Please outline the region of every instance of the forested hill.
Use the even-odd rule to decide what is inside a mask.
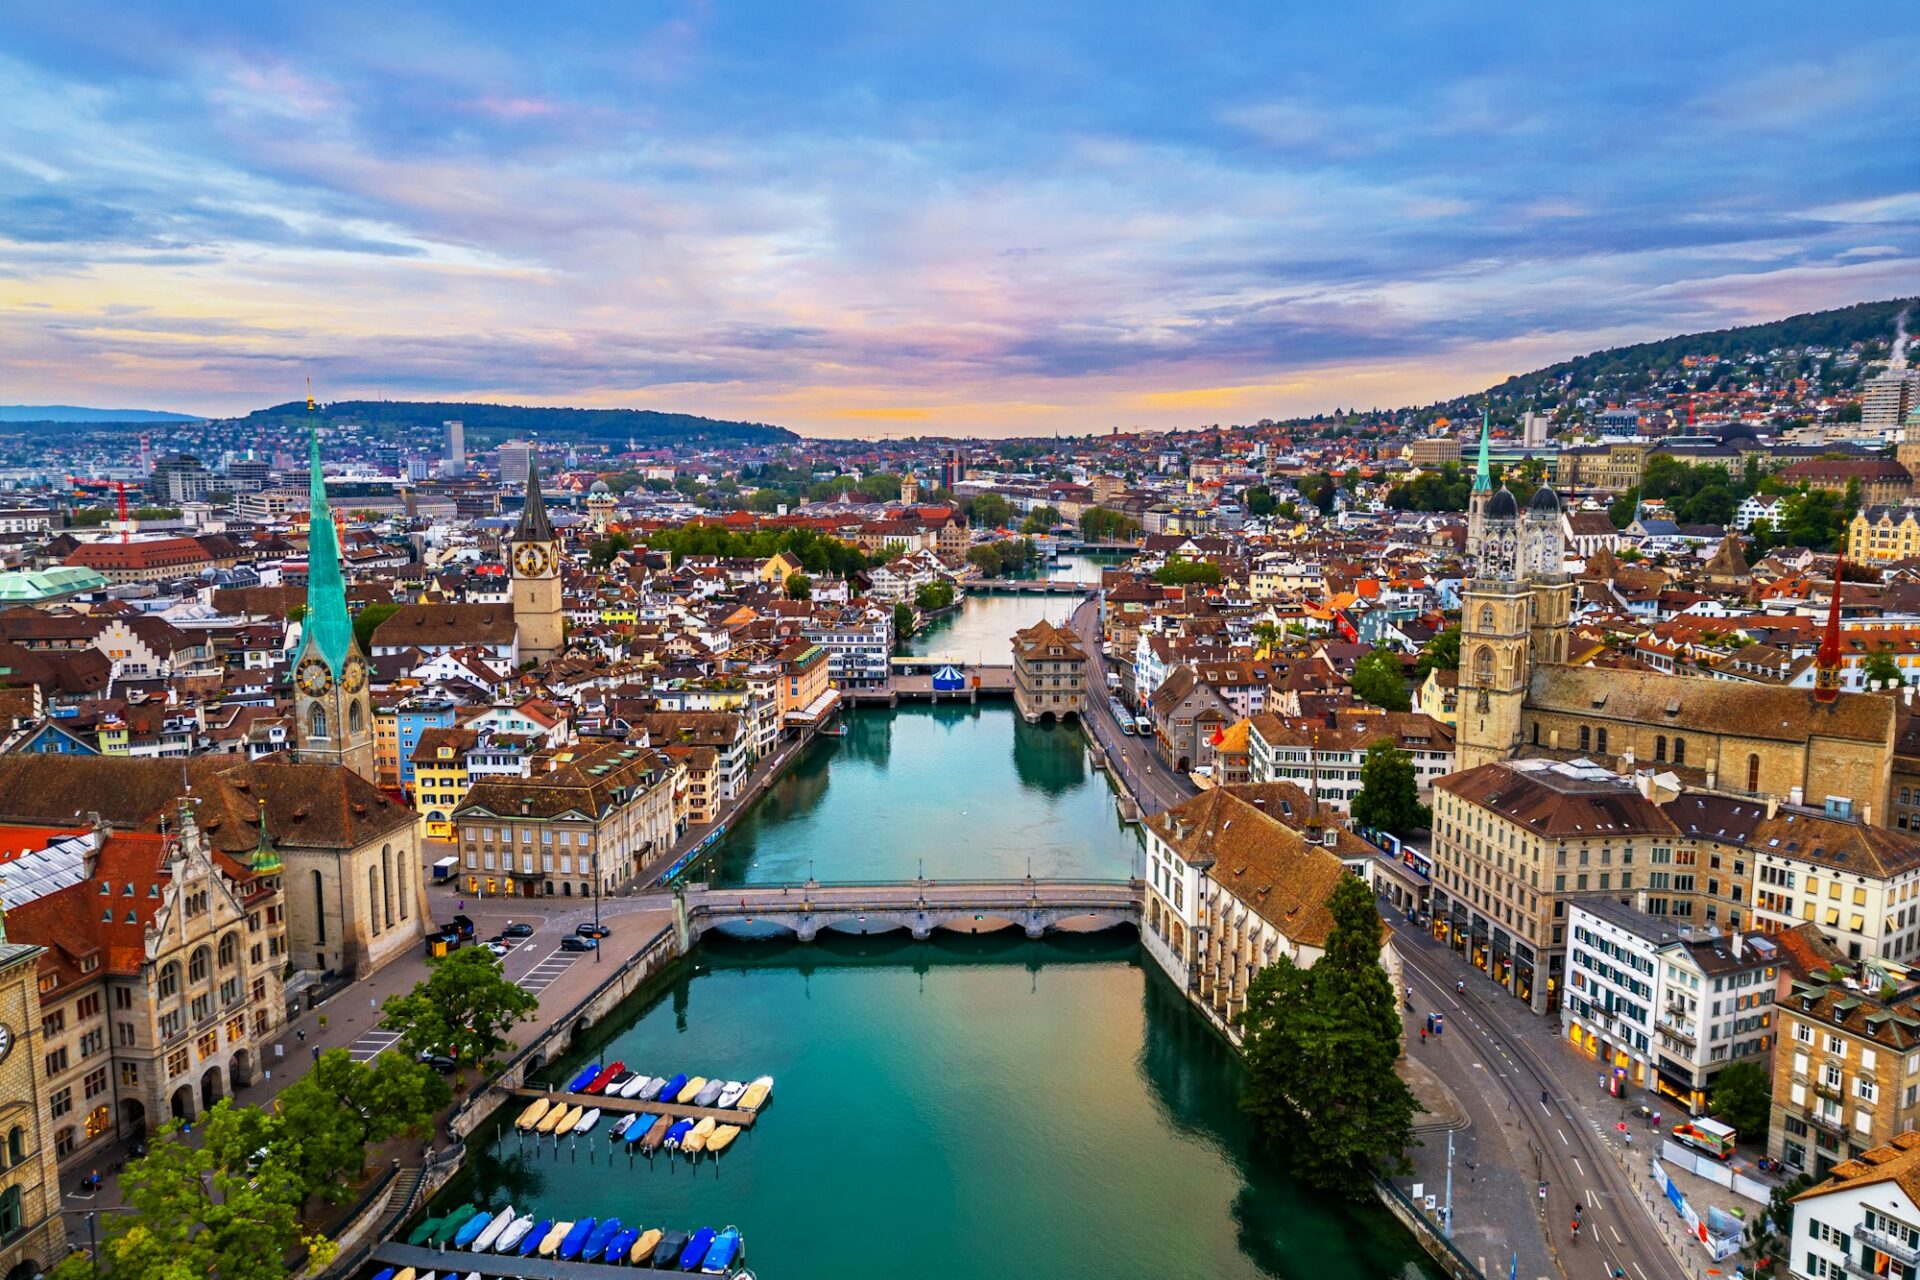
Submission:
[[[1739,365],[1747,355],[1766,356],[1770,351],[1799,351],[1798,372],[1819,373],[1828,384],[1851,385],[1854,373],[1877,355],[1884,360],[1901,309],[1913,307],[1910,328],[1920,329],[1920,306],[1912,299],[1893,299],[1798,315],[1766,323],[1689,334],[1593,352],[1507,379],[1484,392],[1432,406],[1441,412],[1478,411],[1479,403],[1490,400],[1497,408],[1550,407],[1565,395],[1634,393],[1663,383],[1675,375],[1683,358],[1712,356]],[[1850,367],[1834,359],[1859,342],[1863,359]],[[1806,348],[1824,349],[1824,356],[1807,356]]]
[[[631,437],[637,444],[651,446],[705,442],[717,444],[765,444],[795,441],[799,436],[784,428],[767,424],[712,419],[694,415],[634,409],[587,409],[506,405],[468,402],[338,401],[320,406],[316,415],[323,425],[354,423],[378,428],[437,429],[444,420],[463,421],[470,449],[511,437],[538,434],[557,440],[621,444]],[[304,401],[292,401],[255,411],[236,421],[264,426],[303,425],[308,416]]]

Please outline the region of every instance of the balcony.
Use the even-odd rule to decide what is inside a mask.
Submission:
[[[1835,1135],[1846,1136],[1847,1130],[1843,1116],[1826,1117],[1813,1107],[1804,1107],[1802,1113],[1809,1124]]]
[[[1852,1233],[1854,1240],[1880,1252],[1910,1267],[1920,1263],[1920,1251],[1888,1232],[1860,1226],[1854,1229]]]
[[[1697,1045],[1697,1039],[1692,1033],[1679,1026],[1665,1023],[1661,1023],[1658,1028],[1658,1032],[1662,1037],[1670,1039],[1690,1049]]]

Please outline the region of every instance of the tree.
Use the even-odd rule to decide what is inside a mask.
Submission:
[[[380,624],[398,612],[401,606],[397,603],[377,602],[365,606],[354,618],[353,625],[354,638],[363,654],[372,654],[372,634]]]
[[[1812,1174],[1802,1173],[1773,1188],[1767,1205],[1746,1226],[1744,1251],[1749,1258],[1756,1260],[1764,1256],[1784,1257],[1788,1246],[1794,1215],[1793,1199],[1814,1185]]]
[[[1272,514],[1277,506],[1270,488],[1265,485],[1253,485],[1244,494],[1248,513],[1257,518]]]
[[[1423,648],[1416,662],[1415,677],[1423,681],[1433,669],[1457,670],[1459,666],[1461,629],[1460,624],[1454,624],[1437,633]]]
[[[1173,554],[1154,574],[1155,581],[1162,585],[1190,585],[1195,584],[1220,585],[1223,575],[1219,564],[1209,561],[1194,561]]]
[[[1410,708],[1410,699],[1399,655],[1388,649],[1376,647],[1357,662],[1350,683],[1355,695],[1374,706],[1391,711],[1404,711]]]
[[[362,1172],[369,1148],[400,1134],[419,1136],[429,1131],[434,1113],[451,1099],[447,1084],[426,1065],[396,1053],[381,1054],[369,1063],[354,1062],[343,1048],[323,1052],[311,1069],[279,1094],[274,1115],[276,1131],[264,1145],[300,1177],[303,1191],[337,1203],[349,1197]]]
[[[1055,507],[1044,505],[1033,510],[1022,523],[1021,532],[1025,534],[1045,534],[1061,522],[1061,514]]]
[[[1395,1072],[1400,1034],[1398,1001],[1380,961],[1381,926],[1370,889],[1356,877],[1343,874],[1328,901],[1333,924],[1323,956],[1308,970],[1284,956],[1257,974],[1249,988],[1246,1010],[1241,1014],[1248,1079],[1243,1104],[1263,1136],[1289,1155],[1294,1174],[1315,1188],[1361,1199],[1370,1193],[1374,1166],[1403,1170],[1418,1103]]]
[[[626,533],[617,531],[610,534],[605,538],[591,543],[588,549],[588,560],[591,567],[597,570],[605,570],[618,554],[631,548],[632,540]]]
[[[989,528],[1001,528],[1006,526],[1012,515],[1012,508],[1005,498],[995,493],[987,492],[975,496],[971,501],[970,518],[975,524]]]
[[[1139,537],[1140,525],[1125,514],[1100,507],[1092,507],[1083,512],[1078,523],[1084,540],[1091,542],[1129,540]]]
[[[298,1174],[276,1159],[256,1159],[263,1116],[256,1108],[234,1108],[224,1099],[204,1116],[203,1143],[195,1147],[182,1139],[177,1121],[166,1126],[144,1156],[130,1161],[119,1179],[124,1212],[103,1215],[105,1236],[99,1249],[99,1273],[111,1280],[179,1280],[214,1275],[224,1280],[285,1280],[285,1255],[303,1241],[300,1212],[305,1196]],[[93,1264],[76,1252],[53,1270],[61,1280],[85,1280],[93,1274]],[[331,1241],[315,1236],[303,1238],[316,1269],[331,1261],[336,1251]]]
[[[1771,1084],[1768,1072],[1754,1061],[1737,1061],[1725,1066],[1714,1078],[1709,1104],[1715,1115],[1735,1128],[1742,1137],[1757,1140],[1764,1138],[1768,1129],[1771,1103]]]
[[[1256,643],[1256,656],[1270,656],[1285,634],[1282,627],[1272,621],[1262,621],[1253,626],[1252,635]]]
[[[1383,738],[1371,744],[1364,755],[1360,772],[1361,788],[1351,802],[1351,818],[1358,825],[1401,835],[1428,827],[1431,820],[1430,810],[1419,803],[1417,778],[1411,754],[1397,748],[1391,739]]]
[[[811,578],[798,570],[787,576],[784,582],[785,593],[790,600],[810,600],[813,584]]]
[[[919,585],[915,592],[915,605],[921,612],[932,612],[950,607],[954,602],[956,595],[953,583],[943,579]]]
[[[896,643],[904,640],[912,635],[915,629],[915,609],[905,602],[898,602],[893,607],[892,613],[894,636]]]
[[[444,1054],[461,1063],[491,1068],[500,1052],[512,1048],[505,1033],[539,1007],[535,997],[505,978],[500,963],[486,948],[464,948],[431,962],[427,978],[416,984],[411,993],[389,997],[383,1006],[382,1027],[400,1033],[399,1048],[411,1058],[424,1053]]]
[[[1907,683],[1892,651],[1886,647],[1880,647],[1868,654],[1864,662],[1863,673],[1868,682],[1883,688],[1898,688]]]

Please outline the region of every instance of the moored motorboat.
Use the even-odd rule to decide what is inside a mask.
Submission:
[[[535,1220],[531,1214],[526,1214],[515,1219],[499,1237],[494,1246],[496,1252],[504,1254],[514,1252],[534,1226]]]
[[[391,1267],[387,1267],[375,1273],[371,1280],[392,1280],[396,1273],[396,1269]]]
[[[639,1117],[639,1113],[629,1113],[615,1122],[611,1130],[611,1137],[616,1140],[623,1138]]]
[[[600,1092],[603,1096],[614,1097],[622,1096],[620,1091],[635,1077],[636,1073],[627,1070],[623,1070],[610,1080]]]
[[[621,1087],[619,1096],[630,1099],[636,1097],[652,1078],[643,1073],[635,1072]]]
[[[534,1256],[554,1226],[553,1220],[540,1220],[523,1237],[516,1251],[519,1256],[524,1257]]]
[[[592,1262],[607,1248],[613,1238],[620,1233],[622,1225],[618,1217],[608,1217],[600,1222],[594,1230],[587,1238],[579,1254],[579,1260],[583,1262]]]
[[[637,1145],[642,1142],[648,1131],[660,1117],[650,1112],[641,1112],[632,1114],[632,1123],[625,1133],[625,1141],[630,1146]]]
[[[690,1238],[688,1233],[681,1231],[667,1231],[661,1236],[652,1253],[652,1265],[656,1268],[669,1268],[675,1266]]]
[[[568,1083],[565,1091],[571,1093],[581,1092],[594,1079],[598,1076],[602,1068],[600,1063],[596,1062],[582,1068]]]
[[[597,1218],[590,1216],[575,1223],[563,1238],[556,1252],[556,1257],[564,1261],[571,1261],[576,1259],[597,1226]]]
[[[575,1223],[568,1221],[556,1221],[541,1241],[536,1251],[538,1257],[550,1257],[554,1255],[566,1237],[573,1230]]]
[[[456,1232],[452,1241],[455,1247],[465,1249],[490,1225],[493,1218],[476,1205],[476,1213],[468,1219]]]
[[[602,1092],[609,1081],[624,1070],[624,1062],[617,1061],[608,1065],[591,1080],[581,1091],[590,1094],[597,1094]]]
[[[585,1112],[574,1124],[571,1131],[576,1134],[582,1134],[590,1132],[598,1123],[602,1117],[602,1110],[596,1107]]]
[[[685,1137],[694,1127],[695,1121],[691,1119],[683,1119],[673,1123],[664,1135],[662,1146],[668,1149],[677,1150]]]
[[[457,1207],[444,1218],[429,1238],[429,1245],[444,1245],[452,1241],[459,1230],[466,1222],[480,1212],[481,1206],[474,1204],[464,1204]]]
[[[647,1077],[635,1096],[641,1101],[652,1101],[659,1097],[662,1091],[668,1083],[665,1077]]]
[[[651,1266],[654,1251],[661,1242],[664,1233],[659,1229],[648,1229],[640,1232],[630,1245],[627,1257],[632,1266]]]
[[[706,1141],[705,1148],[709,1153],[717,1155],[724,1151],[742,1131],[740,1126],[731,1124],[718,1125]]]
[[[698,1270],[717,1234],[712,1227],[702,1227],[693,1233],[678,1258],[678,1264],[681,1270],[688,1271]]]
[[[672,1103],[677,1101],[679,1093],[688,1083],[689,1077],[684,1074],[677,1074],[666,1081],[656,1096],[660,1102]]]
[[[723,1087],[714,1105],[722,1109],[734,1109],[745,1092],[748,1085],[739,1081],[727,1081]]]
[[[525,1109],[515,1121],[516,1128],[524,1132],[531,1130],[546,1113],[552,1104],[547,1098],[541,1098],[536,1100]]]
[[[663,1115],[655,1119],[641,1140],[641,1148],[644,1153],[650,1154],[660,1149],[675,1123],[672,1117]]]
[[[717,1121],[712,1117],[706,1117],[699,1120],[694,1126],[681,1140],[680,1146],[682,1151],[689,1155],[696,1155],[704,1149],[707,1140],[717,1127]]]
[[[611,1265],[619,1265],[628,1259],[632,1246],[641,1234],[640,1229],[628,1227],[621,1230],[607,1244],[604,1251],[604,1261]]]
[[[552,1133],[559,1129],[561,1124],[576,1108],[568,1104],[556,1104],[536,1123],[535,1132],[541,1135]]]
[[[397,1272],[392,1280],[416,1280],[416,1272],[414,1268],[406,1267]]]
[[[708,1083],[706,1078],[694,1076],[688,1079],[671,1100],[682,1105],[691,1105],[700,1092]]]
[[[706,1274],[723,1275],[731,1268],[741,1251],[741,1236],[737,1229],[730,1225],[715,1236],[701,1263],[701,1271]]]
[[[477,1271],[471,1271],[466,1274],[465,1280],[481,1280],[481,1273]]]
[[[738,1105],[740,1109],[752,1112],[758,1111],[769,1099],[774,1086],[773,1076],[763,1076],[757,1078],[749,1084]]]
[[[509,1205],[497,1213],[491,1219],[474,1238],[468,1247],[477,1252],[484,1252],[491,1249],[501,1233],[512,1224],[517,1215]]]
[[[715,1079],[708,1081],[695,1097],[694,1105],[704,1108],[710,1108],[714,1106],[725,1088],[725,1081]]]
[[[410,1233],[405,1241],[410,1245],[421,1246],[427,1244],[430,1238],[445,1222],[444,1216],[435,1216],[425,1220]]]

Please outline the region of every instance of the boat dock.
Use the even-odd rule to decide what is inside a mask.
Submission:
[[[370,1262],[384,1266],[411,1267],[423,1276],[430,1272],[452,1276],[475,1272],[488,1277],[510,1277],[516,1280],[610,1280],[614,1277],[631,1280],[636,1267],[562,1260],[550,1257],[524,1257],[517,1254],[484,1253],[454,1248],[442,1249],[410,1245],[396,1241],[386,1241],[375,1246],[371,1253]]]
[[[737,1125],[743,1129],[751,1129],[759,1112],[734,1109],[706,1108],[695,1106],[563,1091],[522,1086],[509,1090],[513,1096],[529,1099],[546,1098],[555,1103],[578,1105],[590,1110],[596,1108],[607,1114],[649,1112],[677,1119],[714,1119],[716,1123]]]

